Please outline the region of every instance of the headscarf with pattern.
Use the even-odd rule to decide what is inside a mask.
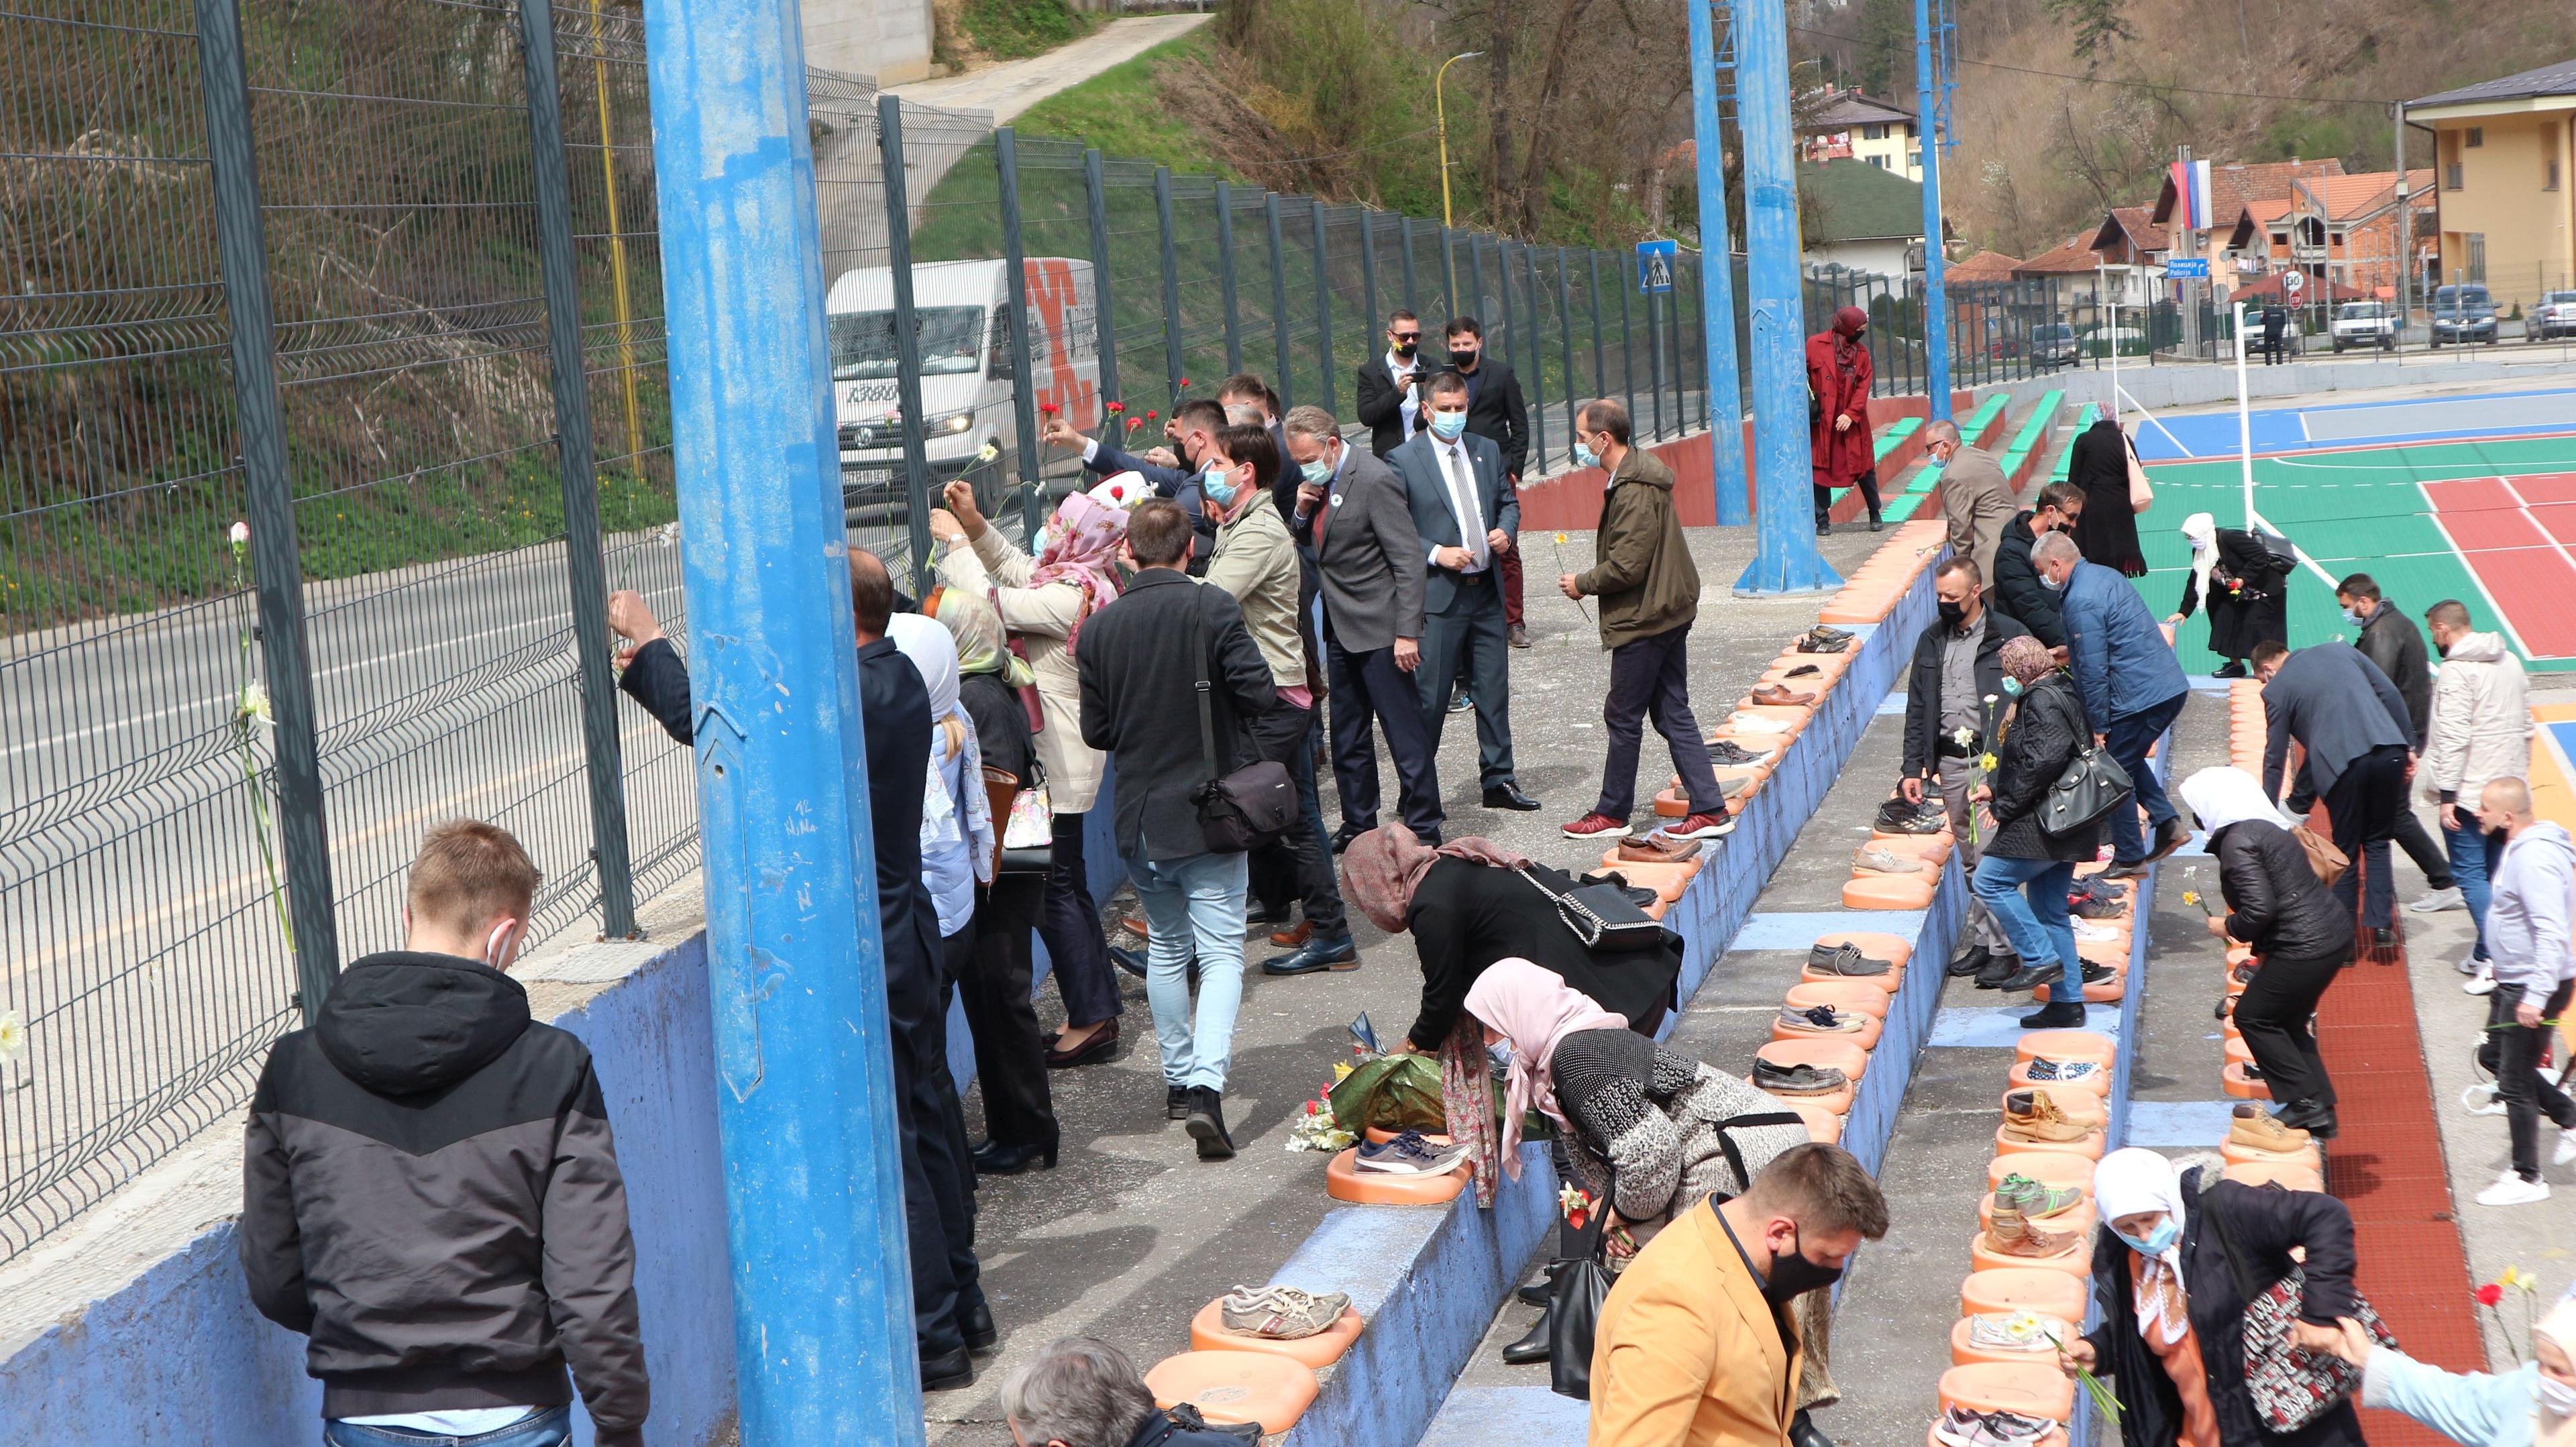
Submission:
[[[1066,497],[1054,513],[1051,538],[1036,561],[1028,586],[1034,588],[1057,582],[1071,582],[1086,595],[1081,614],[1067,629],[1066,651],[1073,654],[1083,618],[1114,601],[1121,593],[1115,565],[1128,520],[1126,512],[1105,505],[1082,493]]]
[[[934,589],[922,603],[922,613],[947,627],[955,643],[961,675],[996,673],[1009,688],[1027,687],[1035,678],[1026,662],[1008,651],[1005,631],[999,613],[988,599],[950,586]]]
[[[1405,932],[1413,895],[1424,875],[1443,856],[1517,869],[1527,867],[1530,860],[1481,837],[1468,836],[1435,847],[1423,845],[1408,826],[1390,822],[1359,836],[1345,850],[1342,878],[1345,900],[1358,905],[1371,922],[1391,934]]]

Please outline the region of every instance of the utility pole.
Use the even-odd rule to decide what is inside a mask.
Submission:
[[[1936,34],[1932,17],[1932,0],[1915,0],[1918,126],[1923,155],[1921,195],[1924,232],[1924,339],[1926,352],[1929,417],[1933,420],[1951,420],[1949,324],[1944,270],[1938,118],[1941,97],[1935,63]]]
[[[2396,349],[2401,355],[2408,318],[2413,250],[2412,222],[2405,155],[2407,126],[2404,100],[2393,105],[2393,153],[2395,210],[2395,294],[2397,322]]]
[[[1702,248],[1703,342],[1706,358],[1704,403],[1712,453],[1712,476],[1716,519],[1720,526],[1741,526],[1752,520],[1744,466],[1741,401],[1730,244],[1723,178],[1723,150],[1712,0],[1688,0],[1699,217]]]

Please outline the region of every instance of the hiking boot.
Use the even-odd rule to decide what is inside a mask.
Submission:
[[[1865,1029],[1866,1017],[1854,1012],[1840,1011],[1826,1004],[1801,1008],[1787,1005],[1780,1011],[1776,1022],[1783,1028],[1802,1033],[1859,1033]]]
[[[1237,1285],[1220,1302],[1221,1327],[1231,1334],[1277,1341],[1298,1340],[1316,1335],[1332,1327],[1350,1307],[1350,1297],[1340,1292],[1317,1294],[1294,1288],[1275,1285],[1257,1289]]]
[[[2043,1259],[2068,1253],[2075,1249],[2077,1238],[2074,1233],[2048,1231],[2031,1223],[2018,1208],[1997,1200],[1990,1214],[1984,1244],[1995,1254],[2016,1258]]]
[[[1887,975],[1892,968],[1891,962],[1867,958],[1857,945],[1847,943],[1830,946],[1820,943],[1811,947],[1806,967],[1817,974],[1841,978],[1871,978]]]
[[[1678,838],[1659,831],[1648,835],[1624,839],[1617,845],[1616,858],[1621,862],[1654,863],[1681,863],[1699,855],[1704,845],[1697,839]]]
[[[1563,837],[1580,840],[1597,839],[1620,839],[1628,837],[1632,831],[1628,822],[1594,811],[1562,827]]]
[[[2045,1090],[2031,1089],[2007,1094],[2004,1112],[2004,1131],[2009,1138],[2034,1143],[2080,1143],[2091,1135],[2094,1129],[2068,1117]]]
[[[2075,1188],[2050,1186],[2016,1172],[2008,1174],[1993,1194],[1997,1207],[2008,1206],[2018,1211],[2028,1220],[2044,1219],[2063,1213],[2084,1200],[2084,1192]]]
[[[1733,740],[1719,739],[1706,744],[1713,765],[1725,768],[1743,768],[1753,766],[1773,757],[1777,749],[1753,750],[1743,747]]]
[[[1801,1064],[1785,1067],[1757,1057],[1753,1071],[1753,1083],[1758,1089],[1781,1096],[1812,1096],[1829,1094],[1845,1087],[1849,1080],[1838,1068]]]
[[[2245,1148],[2277,1153],[2302,1153],[2310,1147],[2312,1138],[2307,1131],[2290,1128],[2257,1105],[2250,1103],[2239,1103],[2234,1110],[2228,1136],[2228,1142]]]
[[[1860,849],[1854,856],[1854,867],[1857,872],[1890,875],[1916,875],[1928,872],[1928,866],[1920,860],[1897,854],[1882,845],[1869,845]]]

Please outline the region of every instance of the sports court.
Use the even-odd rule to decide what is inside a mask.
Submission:
[[[2298,646],[2350,631],[2333,600],[2330,579],[2367,570],[2410,616],[2444,597],[2465,601],[2482,629],[2499,625],[2534,670],[2576,671],[2576,388],[2258,410],[2250,415],[2256,510],[2313,564],[2291,583],[2289,643]],[[2189,549],[2177,530],[2185,516],[2207,510],[2222,527],[2245,525],[2237,417],[2222,413],[2130,421],[2157,496],[2153,508],[2139,520],[2142,550],[2152,572],[2137,582],[2148,604],[2162,616],[2178,606],[2188,573]],[[2197,617],[2180,630],[2185,667],[2200,673],[2216,666]]]

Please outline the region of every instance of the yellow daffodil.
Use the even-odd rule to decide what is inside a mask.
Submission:
[[[24,1056],[27,1046],[27,1032],[23,1018],[16,1010],[0,1013],[0,1061],[14,1063]]]

